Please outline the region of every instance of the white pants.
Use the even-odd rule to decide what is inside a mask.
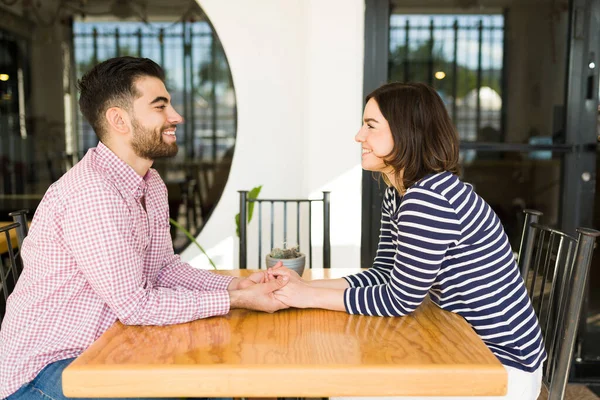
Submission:
[[[438,396],[430,397],[331,397],[330,400],[365,400],[369,399],[378,400],[443,400],[454,399],[477,400],[537,400],[541,390],[542,372],[542,365],[535,371],[530,373],[508,366],[504,366],[508,374],[508,388],[506,396],[479,396],[475,397],[461,396],[448,396],[442,397]]]

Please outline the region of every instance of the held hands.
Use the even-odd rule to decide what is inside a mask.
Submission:
[[[231,308],[242,308],[267,312],[272,313],[278,310],[290,307],[282,302],[275,297],[274,292],[285,286],[290,278],[286,276],[282,276],[271,279],[268,276],[266,271],[259,271],[244,279],[239,280],[235,286],[229,288],[229,291]]]
[[[287,285],[283,286],[274,292],[275,299],[290,307],[303,308],[309,308],[315,306],[311,303],[311,299],[314,297],[313,288],[309,286],[307,282],[302,279],[296,272],[284,267],[279,263],[266,271],[269,280],[288,279]]]

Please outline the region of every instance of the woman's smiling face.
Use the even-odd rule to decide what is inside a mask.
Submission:
[[[394,147],[394,142],[391,130],[387,120],[383,116],[375,99],[371,98],[366,104],[363,116],[363,124],[354,139],[362,145],[362,160],[361,164],[363,169],[388,174],[393,173],[393,168],[385,164],[384,160],[392,151]]]

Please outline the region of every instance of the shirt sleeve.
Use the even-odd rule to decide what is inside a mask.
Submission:
[[[422,303],[437,276],[449,246],[460,238],[461,225],[454,209],[444,196],[426,188],[415,187],[410,189],[405,195],[396,215],[384,215],[382,221],[382,233],[378,249],[378,256],[385,253],[385,267],[382,263],[377,269],[386,269],[390,272],[387,282],[363,287],[350,287],[344,291],[344,301],[347,312],[353,314],[385,316],[401,316],[411,313]],[[383,221],[386,221],[386,230],[384,235]]]
[[[390,278],[390,274],[394,266],[394,261],[395,249],[392,243],[392,235],[391,214],[393,213],[395,198],[394,188],[388,187],[385,192],[382,204],[380,233],[378,247],[373,265],[369,270],[356,274],[344,277],[348,283],[350,287],[357,287],[372,286],[387,283]]]
[[[165,265],[161,270],[157,278],[157,286],[168,287],[170,288],[181,287],[188,289],[198,289],[207,291],[220,290],[226,290],[234,277],[221,275],[208,271],[194,268],[187,263],[181,261],[180,256],[172,253],[165,261]]]
[[[113,186],[106,182],[87,187],[68,200],[63,223],[65,240],[80,270],[95,292],[110,308],[121,322],[128,325],[163,325],[180,323],[216,315],[223,315],[229,312],[230,302],[229,293],[225,290],[192,290],[183,286],[171,287],[161,287],[156,285],[145,276],[143,261],[136,249],[135,235],[137,234],[127,202]]]

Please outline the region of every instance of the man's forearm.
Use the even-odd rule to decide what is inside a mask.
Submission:
[[[237,277],[230,282],[227,288],[228,291],[234,291],[238,289],[240,281],[244,279],[243,278]]]

